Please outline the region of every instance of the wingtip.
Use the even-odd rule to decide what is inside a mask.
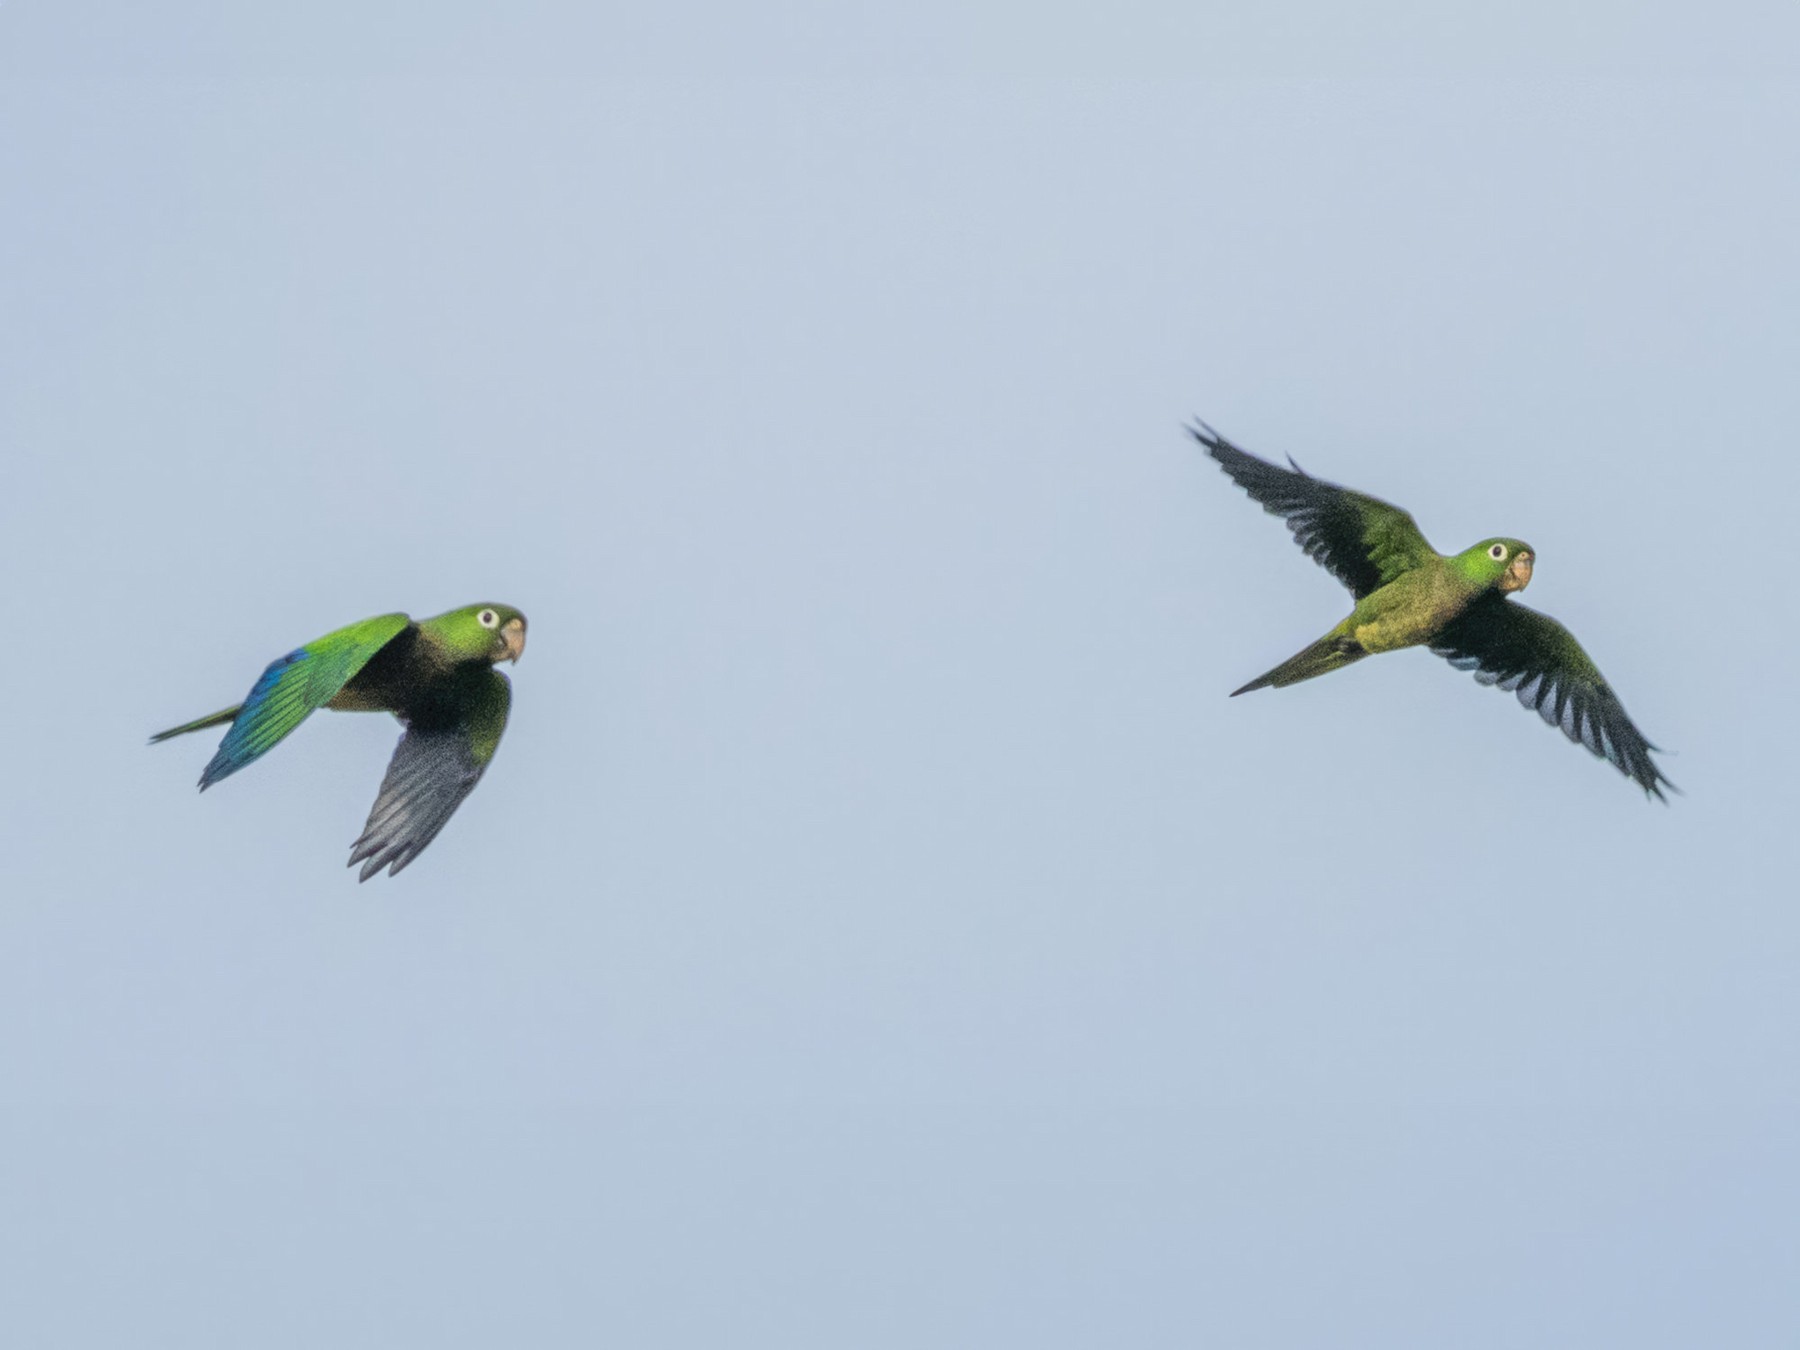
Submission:
[[[363,864],[358,876],[359,885],[385,870],[390,877],[395,876],[415,858],[420,850],[394,849],[390,842],[372,841],[367,833],[352,845],[352,853],[346,865],[352,867]]]
[[[1261,465],[1266,469],[1280,472],[1279,465],[1260,460],[1232,442],[1203,420],[1196,416],[1191,424],[1185,428],[1227,472],[1237,478],[1236,472],[1227,466],[1227,455],[1241,456]],[[1290,454],[1286,458],[1292,472],[1302,478],[1311,480],[1311,475],[1304,470]]]
[[[1219,449],[1230,445],[1216,430],[1203,420],[1196,416],[1191,424],[1184,424],[1184,430],[1213,457],[1217,459]]]

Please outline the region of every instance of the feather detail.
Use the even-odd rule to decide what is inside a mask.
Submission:
[[[1202,422],[1188,429],[1228,476],[1270,513],[1282,517],[1303,551],[1340,580],[1359,600],[1405,573],[1437,557],[1410,514],[1379,499],[1310,476],[1295,465],[1289,470],[1247,453]]]
[[[405,614],[392,614],[365,621],[334,632],[278,658],[266,668],[240,708],[200,780],[201,791],[247,766],[292,733],[312,712],[325,705],[384,647],[410,623]]]
[[[422,713],[411,722],[396,748],[363,831],[352,847],[349,865],[363,864],[358,881],[366,881],[384,868],[395,876],[427,847],[479,781],[493,755],[507,718],[511,688],[505,676],[484,666],[461,680],[453,701]]]
[[[1679,791],[1651,757],[1658,748],[1632,722],[1619,698],[1571,633],[1559,621],[1492,591],[1474,602],[1464,614],[1444,627],[1431,644],[1431,650],[1458,669],[1471,672],[1479,683],[1506,690],[1577,744],[1614,765],[1648,794],[1666,802],[1663,787]]]

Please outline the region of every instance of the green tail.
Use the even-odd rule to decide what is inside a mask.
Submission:
[[[150,739],[150,743],[154,744],[176,736],[232,722],[241,710],[242,705],[238,705],[191,722],[154,734]]]
[[[1361,659],[1369,654],[1352,636],[1330,633],[1286,661],[1234,691],[1232,697],[1268,686],[1283,687],[1333,671]]]

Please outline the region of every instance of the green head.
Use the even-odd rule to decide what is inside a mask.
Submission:
[[[519,610],[503,604],[483,603],[466,606],[421,622],[421,629],[428,632],[455,658],[462,661],[497,663],[503,660],[517,661],[525,648],[527,621]]]
[[[1534,551],[1527,543],[1513,538],[1498,537],[1485,540],[1456,556],[1453,561],[1459,571],[1465,576],[1484,585],[1496,588],[1503,593],[1523,590],[1531,580],[1535,556]]]

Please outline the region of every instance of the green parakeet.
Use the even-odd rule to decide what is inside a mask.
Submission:
[[[1234,691],[1232,696],[1268,686],[1282,687],[1341,668],[1368,655],[1422,644],[1484,683],[1515,692],[1521,703],[1618,768],[1650,794],[1664,801],[1663,786],[1674,787],[1651,757],[1652,746],[1632,722],[1612,688],[1572,635],[1559,622],[1511,598],[1531,581],[1536,551],[1519,539],[1489,538],[1455,555],[1439,555],[1426,541],[1410,514],[1381,500],[1311,477],[1294,464],[1290,470],[1251,456],[1202,423],[1189,430],[1230,477],[1269,512],[1283,518],[1304,551],[1347,586],[1356,600],[1352,613],[1323,637],[1278,666]]]
[[[318,708],[393,713],[406,728],[390,763],[363,832],[352,847],[350,866],[362,862],[360,882],[386,867],[396,875],[428,845],[479,780],[494,755],[506,723],[510,701],[510,681],[493,667],[499,660],[517,661],[526,644],[526,619],[517,609],[497,604],[475,604],[418,622],[401,613],[379,616],[342,628],[292,651],[269,665],[242,704],[154,735],[151,743],[230,722],[230,727],[199,780],[201,791],[264,755]]]

